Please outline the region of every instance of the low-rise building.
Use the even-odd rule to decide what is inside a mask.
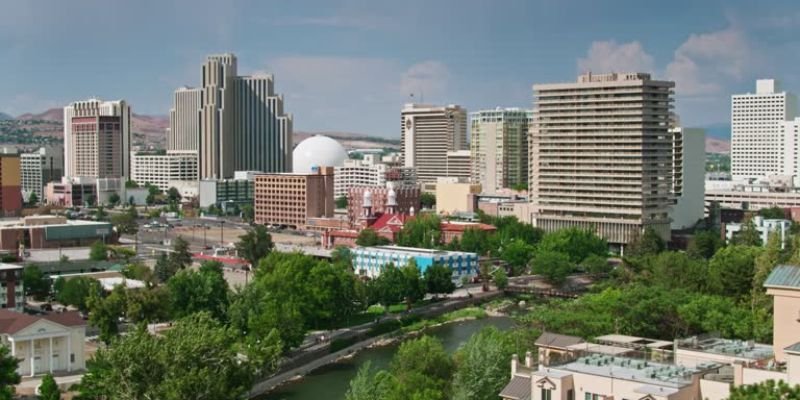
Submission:
[[[6,295],[0,298],[0,308],[5,309],[11,309],[20,312],[22,311],[25,303],[24,291],[24,287],[22,278],[23,266],[19,265],[2,263],[0,266],[0,291]]]
[[[0,221],[0,250],[16,252],[22,249],[39,249],[69,247],[86,247],[99,240],[103,240],[107,242],[114,242],[116,236],[110,223],[104,222],[77,220],[68,220],[64,217],[48,216],[31,216],[16,220]]]
[[[31,194],[35,194],[40,202],[44,202],[45,198],[44,193],[44,188],[48,183],[60,181],[64,171],[63,148],[59,147],[42,147],[38,150],[20,155],[21,167],[21,189],[25,200],[29,199]]]
[[[443,178],[436,183],[436,213],[442,215],[451,215],[461,213],[473,212],[476,208],[474,204],[475,200],[474,195],[481,193],[481,185],[461,182],[453,182]]]
[[[131,179],[141,185],[147,183],[157,186],[161,191],[166,191],[170,188],[169,183],[172,181],[196,181],[198,178],[198,160],[196,151],[186,151],[170,150],[163,154],[156,154],[140,152],[131,152],[130,156],[131,162]]]
[[[236,171],[233,179],[224,179],[220,180],[214,179],[199,181],[199,203],[200,207],[206,208],[213,205],[225,210],[232,206],[240,207],[247,204],[252,205],[254,200],[255,173],[250,171]]]
[[[8,310],[0,310],[0,342],[10,349],[11,356],[20,360],[17,369],[17,373],[23,376],[34,376],[49,373],[62,373],[85,369],[85,333],[86,321],[76,312],[52,313],[41,316],[34,316]]]
[[[19,155],[10,153],[0,153],[0,210],[5,217],[18,216],[22,209],[21,172],[21,164]]]
[[[416,186],[397,185],[390,182],[383,186],[362,186],[350,188],[348,194],[347,216],[353,226],[358,225],[358,219],[365,214],[366,199],[369,198],[369,206],[371,215],[378,216],[388,211],[387,207],[390,197],[393,199],[392,203],[393,213],[402,214],[413,214],[420,209],[421,189]]]
[[[783,244],[785,244],[789,230],[791,226],[791,221],[784,219],[766,219],[760,216],[754,216],[751,221],[755,229],[760,235],[762,245],[766,244],[770,234],[775,233],[779,234]],[[725,232],[726,240],[729,242],[740,232],[744,229],[747,224],[745,223],[730,223],[725,225]]]
[[[439,264],[449,267],[452,271],[452,278],[454,282],[460,282],[463,277],[470,277],[476,275],[478,271],[478,256],[474,253],[393,246],[376,246],[372,247],[357,247],[352,252],[354,269],[357,274],[374,278],[380,275],[384,268],[389,264],[401,267],[406,265],[413,260],[422,275],[430,267],[435,264]]]
[[[254,198],[255,223],[292,227],[298,229],[306,229],[309,218],[331,218],[334,214],[333,179],[333,167],[315,167],[312,173],[272,173],[255,175]]]
[[[443,221],[440,225],[442,235],[441,239],[444,244],[449,244],[454,240],[458,240],[460,241],[463,236],[465,231],[470,230],[477,230],[484,231],[488,233],[494,233],[497,229],[495,226],[476,222],[452,221]]]

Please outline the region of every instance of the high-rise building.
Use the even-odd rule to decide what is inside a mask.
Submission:
[[[781,90],[776,79],[756,80],[756,93],[733,95],[731,102],[731,173],[734,180],[760,179],[775,175],[791,175],[784,168],[785,153],[787,149],[784,138],[785,122],[794,118],[797,114],[797,100],[795,95]]]
[[[306,229],[310,218],[328,218],[333,217],[334,210],[333,185],[333,167],[319,167],[310,173],[272,173],[255,175],[254,208],[255,223],[260,224],[280,225],[293,227],[297,229]]]
[[[209,55],[202,67],[202,84],[200,88],[179,88],[174,95],[174,105],[170,115],[170,127],[167,133],[168,150],[188,151],[198,151],[199,179],[225,179],[233,177],[235,171],[242,170],[268,172],[285,172],[291,170],[292,160],[292,115],[283,111],[283,97],[274,93],[274,79],[272,75],[252,76],[237,76],[237,59],[234,54]]]
[[[438,106],[415,104],[406,104],[401,112],[401,150],[404,166],[416,168],[417,178],[421,183],[435,183],[437,179],[447,172],[447,151],[468,150],[466,110],[458,105]]]
[[[593,230],[613,244],[627,244],[641,234],[645,228],[651,228],[665,239],[669,238],[673,183],[672,178],[673,139],[669,129],[674,82],[652,80],[648,73],[615,73],[596,75],[590,74],[578,76],[577,82],[533,85],[535,102],[530,141],[529,179],[532,219],[534,225],[549,231],[570,227],[579,227]]]
[[[170,111],[170,126],[167,132],[167,150],[182,151],[199,151],[200,145],[200,113],[202,105],[202,90],[197,88],[182,87],[175,91],[173,97],[173,107]]]
[[[169,150],[164,154],[156,154],[141,152],[133,152],[131,155],[131,175],[130,179],[141,185],[148,183],[158,187],[161,191],[167,191],[171,186],[170,182],[185,181],[192,181],[197,182],[198,178],[198,173],[197,168],[198,164],[196,151],[187,150],[187,151]]]
[[[129,177],[130,131],[130,106],[123,100],[106,102],[95,99],[75,102],[64,108],[64,147],[65,176],[72,177],[115,178]]]
[[[343,196],[348,196],[349,190],[355,187],[385,187],[388,181],[403,186],[416,186],[416,178],[413,168],[399,167],[395,167],[383,162],[382,158],[377,154],[365,154],[362,159],[351,159],[345,160],[343,166],[336,166],[334,169],[334,197],[337,199]]]
[[[242,76],[235,79],[236,106],[234,127],[236,134],[234,139],[235,147],[234,167],[237,171],[244,170],[267,172],[284,172],[292,170],[292,115],[284,113],[283,106],[283,95],[276,95],[274,91],[274,80],[272,74],[263,76]]]
[[[705,188],[704,184],[705,168],[705,130],[696,128],[673,128],[671,131],[673,139],[673,194],[675,198],[675,204],[672,211],[671,228],[677,230],[691,228],[704,216],[704,202]]]
[[[487,193],[495,193],[501,189],[528,184],[528,134],[529,126],[533,116],[532,111],[515,108],[498,108],[493,110],[484,110],[476,112],[470,114],[471,124],[470,146],[472,162],[471,181],[482,185],[483,191]]]
[[[39,201],[44,202],[44,188],[48,183],[60,181],[64,171],[63,147],[42,147],[38,150],[20,155],[21,169],[21,188],[24,199],[28,200],[31,194],[35,194]]]
[[[465,182],[470,180],[470,178],[472,167],[471,154],[470,150],[460,150],[456,151],[448,151],[446,154],[446,167],[444,176],[458,178]]]

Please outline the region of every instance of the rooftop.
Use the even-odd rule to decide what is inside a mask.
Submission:
[[[101,225],[106,226],[110,224],[109,222],[101,221],[73,220],[66,220],[62,223],[44,224],[40,223],[26,224],[24,219],[15,219],[13,220],[4,220],[0,221],[0,229],[5,228],[32,228],[41,227],[64,226],[84,226]]]
[[[21,265],[10,264],[4,263],[0,263],[0,270],[8,270],[23,269],[23,266]]]
[[[634,336],[615,334],[610,334],[595,338],[598,343],[614,346],[618,346],[630,348],[646,348],[655,349],[669,347],[673,347],[673,342],[652,339]]]
[[[700,338],[695,337],[679,341],[678,348],[694,351],[735,357],[758,361],[761,360],[771,359],[774,355],[772,346],[748,341],[726,339],[713,337],[711,338]]]
[[[783,288],[800,289],[800,267],[789,265],[780,265],[775,267],[766,280],[763,287],[770,288]]]
[[[403,253],[411,255],[430,256],[434,256],[438,255],[442,256],[447,255],[465,255],[476,256],[476,253],[430,249],[406,247],[391,245],[387,246],[358,247],[354,250],[369,251],[379,251],[399,253]]]
[[[4,309],[0,309],[0,333],[9,334],[13,334],[43,319],[68,327],[77,326],[86,326],[86,321],[76,312],[52,313],[41,316],[36,316],[8,310]]]
[[[699,363],[695,369],[677,365],[665,364],[626,357],[622,357],[594,353],[555,367],[546,368],[542,370],[557,370],[629,380],[649,385],[662,386],[672,388],[681,388],[691,384],[692,376],[699,372],[719,367],[716,363]]]
[[[575,345],[585,342],[582,338],[574,336],[545,332],[540,335],[535,342],[535,346],[539,346],[553,348],[560,348],[565,349],[573,345]]]

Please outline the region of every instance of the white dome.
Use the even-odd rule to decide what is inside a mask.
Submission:
[[[300,142],[293,151],[293,173],[312,173],[312,167],[334,167],[343,165],[348,156],[343,146],[333,139],[322,135],[316,135]]]

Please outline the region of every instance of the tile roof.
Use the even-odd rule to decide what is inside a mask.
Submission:
[[[584,342],[582,338],[574,336],[564,335],[547,332],[544,332],[535,342],[535,346],[540,346],[554,348],[566,349],[570,346]]]
[[[800,267],[789,265],[780,265],[775,267],[766,280],[763,287],[771,288],[769,287],[778,288],[795,288],[800,289]]]
[[[508,384],[502,390],[499,395],[501,398],[515,400],[529,400],[531,397],[531,381],[530,377],[514,376]]]
[[[378,232],[379,231],[384,231],[388,230],[394,232],[398,232],[403,229],[404,223],[414,218],[407,214],[394,214],[384,213],[377,218],[374,223],[368,227]]]
[[[66,327],[81,326],[86,325],[86,321],[81,318],[78,312],[51,313],[40,317],[18,312],[12,311],[5,309],[0,309],[0,333],[13,334],[43,319],[53,322]]]

